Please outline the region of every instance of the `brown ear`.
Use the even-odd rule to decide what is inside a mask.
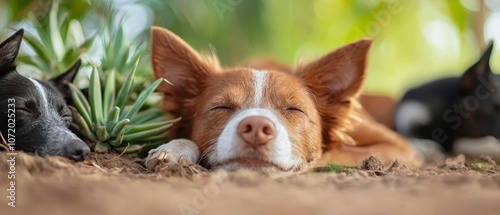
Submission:
[[[344,133],[351,129],[356,118],[356,111],[359,105],[356,99],[360,92],[365,78],[365,71],[369,49],[371,45],[371,40],[362,40],[342,47],[328,54],[317,60],[297,68],[295,73],[313,93],[316,100],[316,104],[322,120],[323,136],[323,144],[326,149],[338,144],[355,144],[351,137]]]
[[[371,44],[371,40],[360,40],[360,41],[346,45],[326,55],[319,59],[297,69],[296,73],[313,91],[318,96],[331,98],[329,100],[330,101],[341,99],[348,99],[357,96],[361,90],[364,80],[368,54]],[[333,97],[337,97],[337,99],[333,99]]]
[[[164,94],[163,109],[172,112],[177,115],[182,110],[185,103],[200,93],[204,89],[208,77],[214,72],[219,69],[218,63],[215,57],[212,61],[204,59],[183,40],[169,30],[155,26],[151,28],[152,40],[152,64],[156,79],[162,77],[172,84],[162,83],[158,90]]]

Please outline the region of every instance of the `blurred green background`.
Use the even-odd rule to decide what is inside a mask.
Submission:
[[[91,0],[14,0],[0,1],[0,37],[5,38],[15,29],[23,27],[35,38],[41,40],[40,29],[53,30],[58,29],[63,31],[60,44],[65,48],[55,47],[46,55],[61,55],[57,58],[42,60],[32,46],[23,45],[20,66],[25,66],[32,77],[41,72],[43,78],[61,72],[80,55],[97,65],[112,64],[119,58],[142,55],[142,75],[148,79],[151,73],[148,56],[149,42],[149,26],[156,25],[166,27],[179,35],[197,50],[209,49],[213,45],[223,65],[230,66],[244,64],[256,57],[271,56],[284,63],[293,65],[298,59],[309,59],[320,56],[345,44],[364,38],[374,38],[365,91],[399,96],[408,88],[429,80],[448,75],[459,75],[478,58],[488,40],[496,40],[497,44],[492,59],[499,59],[500,33],[500,1],[490,0],[460,0],[455,1],[435,0],[403,0],[399,1],[379,0],[171,0],[117,0],[113,1]],[[110,55],[102,44],[115,42],[117,33],[126,37],[115,45]],[[500,60],[491,60],[493,70],[500,71]],[[50,46],[50,41],[54,40],[53,34],[49,34],[42,45]],[[125,48],[128,56],[118,56]],[[127,65],[113,65],[117,67]]]

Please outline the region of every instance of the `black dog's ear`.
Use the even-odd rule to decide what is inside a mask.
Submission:
[[[486,82],[490,82],[490,76],[492,73],[489,63],[490,58],[493,48],[493,42],[490,42],[488,47],[481,57],[478,62],[477,62],[464,73],[461,79],[461,84],[463,92],[474,92],[475,88],[486,81]]]
[[[81,61],[79,58],[73,65],[72,67],[65,72],[58,76],[49,80],[63,95],[65,100],[68,104],[71,104],[72,102],[71,96],[71,92],[69,88],[68,83],[72,83],[77,74],[79,69],[81,65]]]
[[[24,32],[24,31],[25,30],[21,29],[15,33],[3,42],[0,45],[0,76],[3,76],[5,72],[6,73],[14,70],[15,68],[15,59],[17,58],[22,40]]]
[[[66,86],[67,88],[67,83],[72,83],[77,74],[79,69],[81,65],[81,61],[79,58],[71,67],[70,69],[58,76],[51,79],[50,81],[54,83],[54,85],[58,87],[61,86]]]

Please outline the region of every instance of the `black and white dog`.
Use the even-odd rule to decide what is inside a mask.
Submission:
[[[65,99],[69,99],[69,89],[65,82],[72,82],[80,66],[80,61],[76,62],[67,72],[49,81],[42,81],[24,77],[17,72],[15,61],[19,51],[23,36],[23,32],[22,28],[6,40],[0,44],[0,130],[5,138],[10,137],[8,142],[15,141],[15,150],[37,153],[42,156],[63,156],[78,161],[83,161],[90,151],[89,147],[80,139],[68,129],[72,119],[72,115],[66,103]]]
[[[491,43],[478,61],[472,66],[460,77],[452,77],[440,79],[409,90],[404,96],[398,105],[395,116],[395,125],[398,132],[412,138],[429,139],[440,144],[445,152],[453,152],[459,139],[480,139],[487,137],[495,143],[500,136],[500,75],[494,74],[491,70],[489,63],[494,43]],[[489,154],[500,154],[499,146],[497,145],[480,153]],[[482,141],[476,141],[471,144],[469,140],[471,149],[478,148]]]

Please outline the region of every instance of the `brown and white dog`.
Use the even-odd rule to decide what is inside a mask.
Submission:
[[[420,161],[406,140],[373,120],[360,106],[357,100],[365,77],[365,69],[371,41],[363,40],[347,45],[312,62],[298,66],[291,71],[283,71],[272,69],[238,67],[234,68],[222,68],[214,55],[200,55],[174,33],[159,27],[152,27],[152,62],[155,76],[167,79],[171,84],[164,83],[158,90],[163,93],[163,110],[182,117],[175,130],[175,139],[151,151],[144,164],[152,170],[159,161],[187,163],[198,163],[209,168],[220,167],[229,170],[245,168],[271,174],[299,172],[312,167],[330,163],[352,166],[360,165],[365,158],[373,154],[387,164],[397,159],[411,165],[419,165]]]

